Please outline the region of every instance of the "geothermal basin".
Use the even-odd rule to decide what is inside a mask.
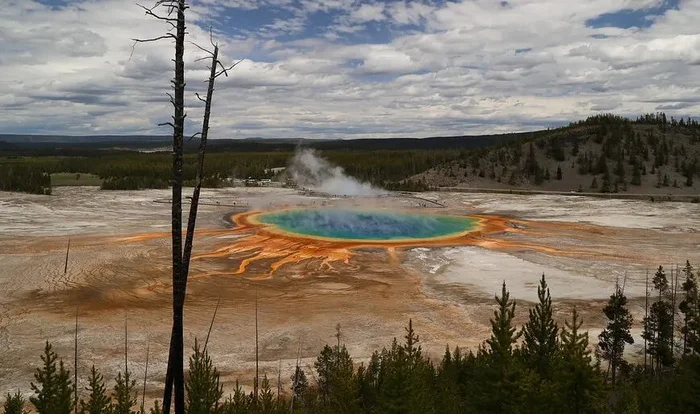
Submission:
[[[289,379],[298,358],[311,379],[313,364],[324,344],[336,342],[336,325],[341,324],[341,339],[357,363],[404,335],[404,327],[411,318],[425,353],[440,358],[447,345],[475,349],[489,334],[495,294],[505,280],[517,304],[515,323],[522,324],[536,296],[536,284],[545,272],[554,303],[555,318],[562,324],[576,305],[593,345],[605,322],[601,311],[616,282],[626,280],[625,289],[635,321],[635,345],[628,348],[632,358],[640,348],[639,323],[644,313],[645,275],[661,264],[670,269],[688,260],[697,267],[700,262],[700,209],[697,204],[666,203],[572,197],[445,193],[421,193],[422,200],[397,194],[374,198],[331,197],[273,188],[228,188],[203,190],[185,305],[185,339],[188,349],[207,334],[218,299],[220,304],[207,349],[221,372],[226,394],[238,378],[244,386],[251,386],[255,364],[255,307],[258,303],[260,374]],[[157,397],[163,386],[170,332],[172,290],[169,204],[153,202],[170,197],[169,190],[109,192],[93,188],[58,187],[51,197],[0,192],[0,334],[0,393],[27,391],[46,339],[72,367],[76,309],[79,316],[79,391],[87,385],[84,381],[93,363],[110,379],[123,367],[124,324],[128,321],[129,368],[138,379],[145,374],[146,349],[150,349],[147,388],[148,398]],[[251,206],[247,212],[231,212],[232,204]],[[66,273],[66,246],[71,243]]]
[[[474,230],[479,224],[479,219],[460,216],[431,214],[426,213],[394,212],[375,210],[320,209],[291,209],[258,214],[253,219],[257,222],[287,234],[334,240],[373,242],[392,242],[426,240],[459,235]]]

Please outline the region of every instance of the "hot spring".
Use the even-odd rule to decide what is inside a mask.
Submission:
[[[479,220],[467,217],[446,215],[363,210],[319,209],[294,209],[262,213],[256,216],[255,220],[262,224],[270,226],[286,233],[329,239],[342,240],[357,240],[375,242],[381,241],[420,240],[453,236],[475,230]]]

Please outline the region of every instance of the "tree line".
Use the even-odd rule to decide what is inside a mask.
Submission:
[[[665,113],[643,115],[634,120],[610,114],[604,114],[593,116],[565,127],[550,130],[545,134],[511,141],[498,147],[477,149],[460,155],[457,159],[434,167],[442,184],[454,185],[471,177],[487,178],[511,185],[533,184],[537,186],[551,180],[561,180],[573,170],[574,174],[593,176],[585,191],[613,192],[626,191],[631,186],[641,186],[644,182],[651,183],[657,187],[692,187],[700,170],[700,125],[694,118],[667,119]]]
[[[661,265],[648,285],[642,337],[644,341],[643,362],[630,362],[624,357],[626,346],[635,343],[631,331],[633,323],[623,285],[617,284],[603,310],[605,325],[594,346],[589,345],[589,332],[582,330],[583,320],[575,307],[562,326],[555,321],[551,295],[544,274],[537,288],[537,302],[528,312],[527,322],[519,328],[514,325],[517,308],[504,282],[500,294],[496,296],[490,337],[474,351],[447,347],[442,358],[435,362],[422,352],[419,336],[410,320],[402,340],[395,339],[387,347],[373,353],[368,362],[355,363],[342,342],[339,325],[336,344],[325,346],[317,357],[312,371],[297,365],[285,391],[278,377],[276,387],[265,374],[256,392],[245,392],[237,381],[230,396],[225,397],[219,371],[204,346],[195,341],[186,383],[188,413],[472,413],[683,413],[700,412],[700,322],[697,271],[687,262],[685,267],[669,276]],[[29,403],[39,414],[68,414],[74,411],[89,414],[157,414],[161,413],[158,401],[147,410],[132,371],[119,372],[110,391],[98,369],[93,366],[88,377],[87,386],[79,400],[69,371],[47,341],[32,383]],[[27,402],[19,392],[6,395],[5,414],[25,414]]]
[[[51,178],[49,174],[41,168],[33,165],[0,164],[0,191],[5,191],[22,192],[34,194],[51,194]]]

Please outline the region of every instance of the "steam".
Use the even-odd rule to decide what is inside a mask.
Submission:
[[[341,167],[333,165],[326,160],[316,155],[314,151],[310,149],[305,149],[296,152],[289,167],[288,171],[293,179],[300,188],[305,188],[328,194],[342,196],[376,196],[388,193],[383,190],[375,188],[368,183],[359,181],[351,177],[346,175]]]

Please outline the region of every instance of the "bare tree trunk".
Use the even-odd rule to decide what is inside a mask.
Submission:
[[[196,182],[192,195],[188,219],[186,237],[183,256],[183,271],[185,284],[186,284],[189,271],[189,266],[191,255],[199,201],[204,171],[204,161],[206,149],[211,109],[215,79],[217,75],[218,53],[219,51],[218,46],[214,46],[207,91],[200,143],[196,171]]]
[[[68,242],[67,249],[66,253],[64,269],[64,275],[68,274],[67,273],[67,270],[69,255],[71,240],[69,237]]]
[[[78,319],[79,307],[76,307],[75,327],[74,348],[74,394],[74,412],[77,414],[78,410]],[[70,238],[69,240],[69,247],[70,245]]]
[[[184,317],[183,313],[186,288],[183,269],[182,242],[182,230],[183,140],[185,115],[184,110],[184,93],[185,89],[184,68],[185,13],[186,7],[185,0],[177,0],[177,14],[175,48],[175,76],[173,84],[174,88],[173,145],[172,198],[171,223],[172,238],[173,286],[173,324],[169,362],[175,397],[174,406],[175,414],[185,414],[184,393],[184,368],[183,333]],[[168,409],[163,411],[169,413],[169,402]]]
[[[254,391],[254,403],[257,411],[258,403],[258,394],[259,372],[259,363],[258,332],[258,303],[257,288],[256,286],[255,295],[255,368]]]
[[[147,340],[147,345],[146,356],[145,365],[144,378],[142,396],[141,410],[144,414],[145,412],[145,399],[146,389],[148,374],[149,354],[150,348],[150,341]]]

